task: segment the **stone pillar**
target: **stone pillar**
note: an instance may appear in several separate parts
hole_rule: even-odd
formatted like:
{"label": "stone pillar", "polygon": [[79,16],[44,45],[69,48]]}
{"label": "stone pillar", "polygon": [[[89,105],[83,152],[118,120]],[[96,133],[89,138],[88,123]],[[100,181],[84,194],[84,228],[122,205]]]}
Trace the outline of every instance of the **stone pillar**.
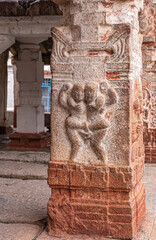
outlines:
{"label": "stone pillar", "polygon": [[142,103],[142,88],[140,75],[142,64],[141,51],[142,37],[139,31],[138,12],[142,6],[140,1],[97,1],[83,1],[73,0],[61,6],[65,16],[61,27],[52,29],[53,45],[51,60],[52,78],[52,102],[51,125],[52,129],[51,158],[49,165],[49,185],[53,191],[48,204],[48,217],[49,235],[58,235],[70,234],[75,235],[84,234],[121,239],[132,239],[140,225],[145,212],[145,190],[142,181],[144,166],[143,127],[142,114],[143,110]]}
{"label": "stone pillar", "polygon": [[144,103],[143,101],[144,109],[143,119],[144,121],[144,134],[145,156],[145,161],[147,162],[156,163],[156,47],[155,49],[156,43],[156,38],[155,34],[156,24],[156,2],[153,0],[145,0],[144,3],[144,9],[139,13],[140,27],[140,31],[143,35],[143,43],[142,47],[143,59],[143,66],[142,81],[143,87]]}
{"label": "stone pillar", "polygon": [[48,136],[44,131],[44,109],[41,103],[42,92],[41,88],[41,84],[44,78],[44,65],[42,61],[41,51],[38,44],[28,44],[20,43],[20,49],[18,53],[18,60],[16,61],[17,73],[17,80],[19,84],[19,104],[17,107],[17,126],[16,133],[11,136],[11,142],[8,147],[16,149],[27,149],[31,150],[43,148],[47,146],[47,140]]}
{"label": "stone pillar", "polygon": [[7,67],[8,55],[8,51],[6,51],[0,55],[0,134],[6,134],[7,132],[8,127],[7,124]]}

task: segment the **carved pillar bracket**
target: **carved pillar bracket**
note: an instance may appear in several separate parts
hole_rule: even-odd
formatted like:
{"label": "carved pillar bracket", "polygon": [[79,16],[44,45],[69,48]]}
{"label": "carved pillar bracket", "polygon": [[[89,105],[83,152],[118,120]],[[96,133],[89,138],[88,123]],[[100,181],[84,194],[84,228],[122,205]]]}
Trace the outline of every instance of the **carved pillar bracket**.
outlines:
{"label": "carved pillar bracket", "polygon": [[52,131],[51,160],[49,166],[49,184],[52,189],[52,195],[48,204],[49,222],[49,235],[74,234],[85,234],[126,239],[132,239],[140,225],[145,209],[145,193],[142,178],[144,167],[143,128],[142,115],[143,111],[142,104],[142,92],[140,74],[142,65],[141,54],[142,37],[139,33],[138,12],[141,6],[141,1],[112,1],[108,3],[101,1],[80,1],[74,0],[61,5],[64,15],[64,22],[61,27],[52,29],[53,47],[51,59],[51,68],[53,77],[52,90],[52,111],[51,120]]}

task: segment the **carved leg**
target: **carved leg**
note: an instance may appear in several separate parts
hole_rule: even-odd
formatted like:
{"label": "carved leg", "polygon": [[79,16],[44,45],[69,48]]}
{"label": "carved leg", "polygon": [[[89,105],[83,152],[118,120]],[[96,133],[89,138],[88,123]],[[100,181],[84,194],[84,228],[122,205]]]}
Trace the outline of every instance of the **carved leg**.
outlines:
{"label": "carved leg", "polygon": [[89,124],[89,128],[92,132],[93,131],[103,130],[109,127],[109,122],[104,119],[97,121]]}
{"label": "carved leg", "polygon": [[78,130],[72,129],[67,127],[66,129],[69,139],[71,142],[71,149],[70,160],[73,161],[74,161],[74,160],[76,157],[81,146],[81,140],[79,135],[77,131]]}
{"label": "carved leg", "polygon": [[97,156],[99,160],[100,160],[105,163],[105,152],[103,147],[101,146],[101,142],[104,136],[105,136],[106,130],[100,130],[93,133],[95,134],[91,137],[90,142],[91,147]]}

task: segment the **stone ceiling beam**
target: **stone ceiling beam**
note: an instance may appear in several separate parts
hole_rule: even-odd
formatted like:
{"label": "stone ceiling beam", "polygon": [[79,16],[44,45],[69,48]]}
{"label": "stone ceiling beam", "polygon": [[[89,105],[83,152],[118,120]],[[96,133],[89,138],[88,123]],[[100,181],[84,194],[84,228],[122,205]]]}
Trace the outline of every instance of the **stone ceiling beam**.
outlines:
{"label": "stone ceiling beam", "polygon": [[53,2],[55,2],[57,4],[63,4],[69,1],[67,0],[53,0]]}
{"label": "stone ceiling beam", "polygon": [[28,16],[24,17],[0,17],[0,34],[7,35],[15,37],[23,36],[45,37],[50,37],[51,35],[51,28],[53,27],[57,27],[61,25],[60,21],[62,18],[62,16],[39,16],[31,17]]}
{"label": "stone ceiling beam", "polygon": [[2,53],[15,43],[15,37],[11,36],[0,35],[0,55]]}

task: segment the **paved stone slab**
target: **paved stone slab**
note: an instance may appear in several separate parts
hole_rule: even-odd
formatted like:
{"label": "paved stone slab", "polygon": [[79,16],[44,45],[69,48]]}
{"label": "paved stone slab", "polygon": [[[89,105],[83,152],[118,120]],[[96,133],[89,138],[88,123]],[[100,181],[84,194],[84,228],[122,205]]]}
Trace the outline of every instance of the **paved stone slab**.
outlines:
{"label": "paved stone slab", "polygon": [[[58,237],[57,235],[57,237],[53,236],[49,236],[47,230],[45,230],[39,237],[38,236],[36,240],[111,240],[107,238],[96,237],[92,237],[81,235],[83,236],[62,236]],[[118,240],[117,238],[116,240]]]}
{"label": "paved stone slab", "polygon": [[155,220],[154,215],[153,215],[149,213],[147,213],[144,217],[141,225],[135,237],[134,236],[134,240],[149,240],[150,238],[151,233],[153,228],[154,220]]}
{"label": "paved stone slab", "polygon": [[155,220],[153,226],[152,232],[149,240],[156,240],[156,218]]}
{"label": "paved stone slab", "polygon": [[7,223],[33,223],[40,220],[47,218],[47,205],[50,195],[50,188],[49,188],[46,180],[27,180],[11,179],[1,178],[0,181],[0,222]]}
{"label": "paved stone slab", "polygon": [[48,163],[50,159],[50,153],[48,152],[43,152],[27,151],[0,151],[0,160],[11,161],[9,160],[14,161],[30,162],[39,163],[43,163],[48,164]]}
{"label": "paved stone slab", "polygon": [[153,214],[156,218],[156,164],[145,164],[145,170],[144,174],[143,181],[145,185],[146,193],[146,212]]}
{"label": "paved stone slab", "polygon": [[0,177],[14,178],[19,179],[39,179],[46,180],[47,178],[47,170],[48,166],[45,164],[28,163],[22,162],[4,161],[0,161]]}
{"label": "paved stone slab", "polygon": [[35,238],[39,231],[40,227],[36,225],[31,224],[4,224],[0,223],[0,240],[31,240],[35,239]]}

